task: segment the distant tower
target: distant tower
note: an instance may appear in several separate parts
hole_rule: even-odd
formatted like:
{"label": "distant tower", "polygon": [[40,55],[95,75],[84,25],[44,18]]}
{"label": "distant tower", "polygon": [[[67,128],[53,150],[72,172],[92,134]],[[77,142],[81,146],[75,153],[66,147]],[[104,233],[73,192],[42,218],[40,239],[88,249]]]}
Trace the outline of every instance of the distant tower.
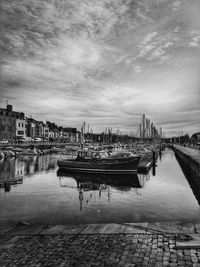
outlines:
{"label": "distant tower", "polygon": [[83,125],[83,134],[85,134],[85,130],[86,122],[84,122]]}
{"label": "distant tower", "polygon": [[148,135],[150,139],[151,137],[151,123],[149,118],[148,123]]}
{"label": "distant tower", "polygon": [[160,127],[160,138],[162,138],[162,127]]}
{"label": "distant tower", "polygon": [[145,138],[145,114],[143,114],[142,121],[142,137]]}
{"label": "distant tower", "polygon": [[154,132],[153,129],[154,127],[152,122],[151,124],[151,138],[155,137],[154,136]]}
{"label": "distant tower", "polygon": [[139,125],[139,134],[140,140],[142,137],[142,128],[140,123]]}

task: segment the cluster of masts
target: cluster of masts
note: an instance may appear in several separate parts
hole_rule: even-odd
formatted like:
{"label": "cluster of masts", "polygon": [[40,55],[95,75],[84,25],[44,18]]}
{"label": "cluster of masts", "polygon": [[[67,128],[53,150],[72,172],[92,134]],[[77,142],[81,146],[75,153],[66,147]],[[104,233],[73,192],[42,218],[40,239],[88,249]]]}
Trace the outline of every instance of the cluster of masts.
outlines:
{"label": "cluster of masts", "polygon": [[160,127],[159,131],[158,131],[153,123],[146,116],[145,118],[145,114],[143,114],[142,117],[142,121],[139,126],[139,136],[136,136],[142,139],[151,139],[162,138],[162,128]]}
{"label": "cluster of masts", "polygon": [[[91,125],[88,124],[87,126],[86,122],[83,122],[83,126],[81,128],[81,134],[84,135],[89,133],[94,134],[93,128],[89,126]],[[113,131],[112,127],[106,127],[103,131],[104,134],[112,134],[113,132]],[[119,132],[118,130],[117,133]]]}
{"label": "cluster of masts", "polygon": [[[118,136],[123,135],[131,136],[136,138],[145,139],[161,139],[163,136],[162,130],[161,126],[159,130],[157,130],[157,129],[154,124],[154,123],[150,121],[151,120],[144,115],[146,114],[140,114],[142,115],[142,119],[141,123],[140,123],[136,133],[134,134],[132,131],[130,134],[122,132],[119,130],[118,130],[115,132],[112,131],[114,130],[110,127],[105,128],[105,130],[100,134],[103,134],[103,138],[106,136],[108,136],[108,138],[112,137],[113,134]],[[91,128],[89,124],[87,126],[86,122],[84,122],[81,128],[81,135],[83,139],[88,134],[92,134],[94,133],[92,128]]]}

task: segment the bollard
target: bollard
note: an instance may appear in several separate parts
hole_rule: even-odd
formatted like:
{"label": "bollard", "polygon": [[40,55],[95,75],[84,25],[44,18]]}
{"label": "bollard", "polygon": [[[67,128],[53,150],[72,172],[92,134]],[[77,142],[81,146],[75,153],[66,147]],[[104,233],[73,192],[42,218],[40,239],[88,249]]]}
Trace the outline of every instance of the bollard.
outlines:
{"label": "bollard", "polygon": [[153,162],[152,173],[153,176],[157,175],[156,174],[156,166],[155,162]]}
{"label": "bollard", "polygon": [[154,164],[156,160],[156,153],[157,152],[153,151],[153,160]]}
{"label": "bollard", "polygon": [[157,152],[153,151],[153,162],[152,175],[155,176],[156,174],[156,153]]}

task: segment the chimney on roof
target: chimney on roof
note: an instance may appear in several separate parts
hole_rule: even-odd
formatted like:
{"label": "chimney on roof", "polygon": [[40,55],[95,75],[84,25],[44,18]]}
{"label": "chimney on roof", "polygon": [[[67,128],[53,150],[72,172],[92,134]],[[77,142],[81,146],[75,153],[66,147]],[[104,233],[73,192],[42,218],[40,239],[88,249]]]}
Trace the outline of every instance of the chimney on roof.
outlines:
{"label": "chimney on roof", "polygon": [[13,110],[13,109],[12,105],[8,105],[7,103],[7,110],[10,112],[14,111]]}

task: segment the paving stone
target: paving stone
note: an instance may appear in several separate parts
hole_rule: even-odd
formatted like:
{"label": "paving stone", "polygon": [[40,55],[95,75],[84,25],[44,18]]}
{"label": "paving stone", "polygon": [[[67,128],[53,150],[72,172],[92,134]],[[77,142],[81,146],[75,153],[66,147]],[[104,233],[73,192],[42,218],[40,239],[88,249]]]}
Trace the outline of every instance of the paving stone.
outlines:
{"label": "paving stone", "polygon": [[196,254],[197,251],[194,249],[190,249],[190,253],[192,254]]}
{"label": "paving stone", "polygon": [[176,254],[172,254],[171,253],[170,258],[175,259],[177,259],[177,255]]}
{"label": "paving stone", "polygon": [[178,266],[185,266],[185,262],[183,261],[178,261]]}
{"label": "paving stone", "polygon": [[193,257],[192,255],[191,260],[193,263],[198,263],[198,258],[197,257]]}
{"label": "paving stone", "polygon": [[163,266],[169,266],[169,262],[167,261],[163,261]]}
{"label": "paving stone", "polygon": [[191,250],[187,249],[182,250],[184,251],[184,255],[190,255],[190,251]]}

